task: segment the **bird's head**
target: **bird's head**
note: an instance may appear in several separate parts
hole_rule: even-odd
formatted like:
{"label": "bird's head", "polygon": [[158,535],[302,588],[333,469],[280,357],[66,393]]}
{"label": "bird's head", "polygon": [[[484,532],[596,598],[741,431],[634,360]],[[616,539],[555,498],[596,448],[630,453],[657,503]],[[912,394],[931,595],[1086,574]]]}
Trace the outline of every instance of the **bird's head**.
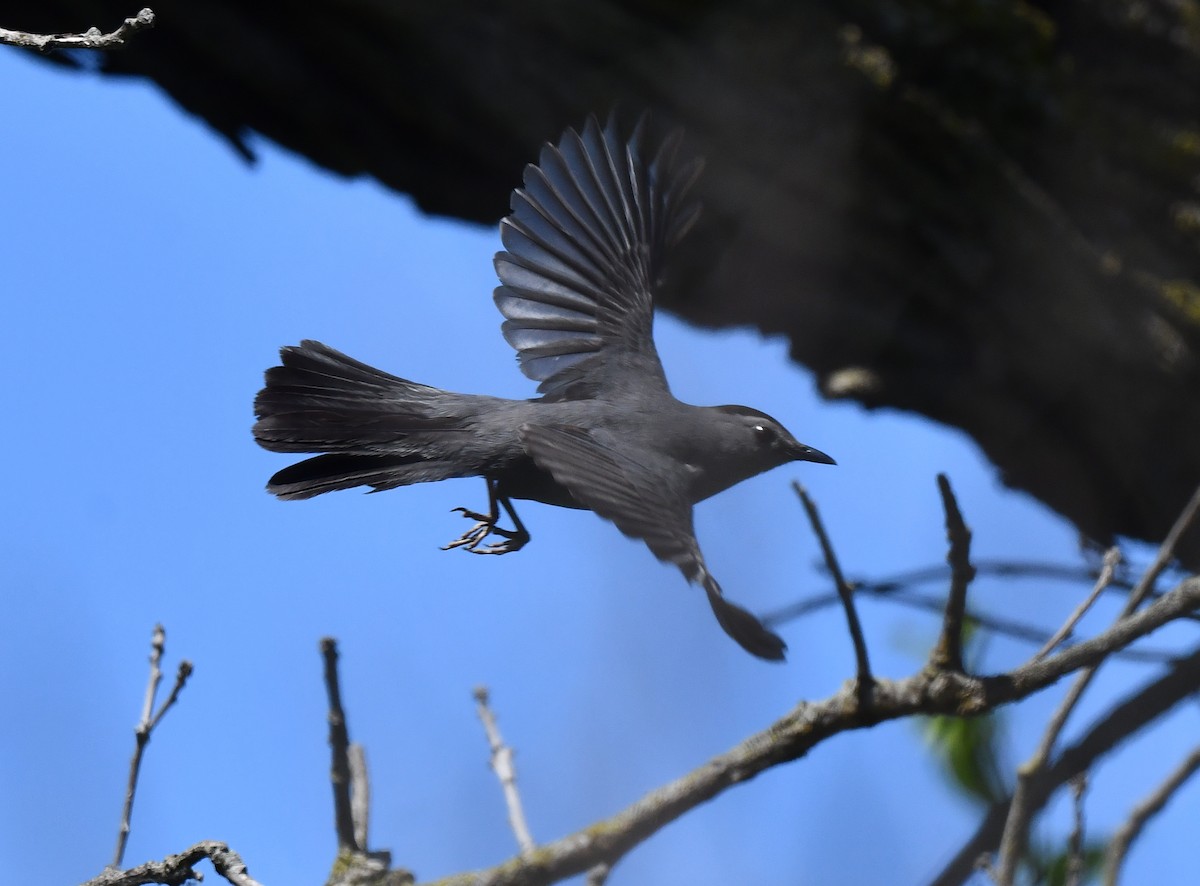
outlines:
{"label": "bird's head", "polygon": [[836,464],[833,458],[818,450],[799,442],[782,424],[763,412],[746,406],[728,405],[714,407],[723,436],[728,440],[727,458],[740,464],[746,472],[739,480],[792,461],[807,461],[831,465]]}

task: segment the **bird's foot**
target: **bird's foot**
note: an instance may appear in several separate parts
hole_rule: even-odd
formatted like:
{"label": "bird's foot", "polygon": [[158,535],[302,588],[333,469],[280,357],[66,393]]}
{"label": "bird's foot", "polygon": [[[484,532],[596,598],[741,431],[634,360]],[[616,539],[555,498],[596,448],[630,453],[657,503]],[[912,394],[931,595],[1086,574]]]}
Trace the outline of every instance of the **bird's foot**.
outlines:
{"label": "bird's foot", "polygon": [[[516,551],[523,547],[530,537],[527,532],[508,530],[496,526],[496,517],[475,512],[462,507],[452,509],[462,514],[464,518],[476,520],[476,524],[457,539],[442,547],[442,551],[462,547],[475,554],[504,554]],[[490,535],[500,536],[502,540],[483,546],[484,540]]]}

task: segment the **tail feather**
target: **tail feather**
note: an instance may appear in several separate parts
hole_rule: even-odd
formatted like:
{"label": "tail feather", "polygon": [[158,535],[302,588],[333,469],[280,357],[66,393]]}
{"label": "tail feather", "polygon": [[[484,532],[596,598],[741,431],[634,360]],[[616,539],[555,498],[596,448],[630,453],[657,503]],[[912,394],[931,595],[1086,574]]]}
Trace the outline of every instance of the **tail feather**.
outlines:
{"label": "tail feather", "polygon": [[266,384],[255,399],[254,437],[260,445],[271,451],[294,453],[330,453],[289,466],[272,477],[267,490],[282,498],[296,499],[363,485],[379,490],[454,476],[453,467],[444,459],[455,447],[454,432],[465,430],[462,410],[454,408],[451,394],[383,372],[315,341],[305,340],[298,345],[281,348],[281,364],[266,371]]}
{"label": "tail feather", "polygon": [[436,390],[390,374],[350,357],[315,340],[304,340],[297,346],[288,346],[281,349],[281,365],[267,371],[267,387],[292,384],[309,388],[319,388],[323,383],[332,390],[350,390],[358,392],[373,387],[389,390],[401,388]]}
{"label": "tail feather", "polygon": [[282,452],[355,452],[363,454],[381,453],[407,455],[421,451],[421,433],[454,430],[461,419],[438,409],[443,392],[392,375],[364,364],[320,343],[306,339],[298,346],[281,348],[281,364],[266,371],[266,386],[256,395],[254,437],[266,449]]}
{"label": "tail feather", "polygon": [[306,499],[328,492],[369,485],[376,492],[420,482],[444,479],[453,475],[453,468],[444,462],[430,461],[414,456],[326,454],[307,459],[282,470],[271,477],[267,485],[267,491],[284,500]]}

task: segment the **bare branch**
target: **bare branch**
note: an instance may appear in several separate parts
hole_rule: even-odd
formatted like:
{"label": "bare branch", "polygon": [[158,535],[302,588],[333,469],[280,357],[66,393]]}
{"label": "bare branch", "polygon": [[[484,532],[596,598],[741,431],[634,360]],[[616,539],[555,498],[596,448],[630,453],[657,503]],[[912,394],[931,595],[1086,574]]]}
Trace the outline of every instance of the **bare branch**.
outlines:
{"label": "bare branch", "polygon": [[[792,487],[800,498],[822,550],[826,565],[834,580],[836,589],[843,606],[854,648],[857,666],[857,682],[861,688],[873,681],[865,642],[861,626],[853,600],[853,590],[845,579],[829,538],[815,504],[806,491],[798,482],[793,481]],[[864,698],[870,693],[862,692]]]}
{"label": "bare branch", "polygon": [[156,16],[150,8],[143,8],[136,17],[128,18],[115,30],[104,35],[96,26],[81,34],[64,34],[42,35],[0,28],[0,44],[4,44],[34,49],[45,52],[56,49],[83,49],[106,50],[123,48],[128,38],[139,31],[153,27]]}
{"label": "bare branch", "polygon": [[[1048,764],[1052,751],[1067,720],[1091,682],[1102,661],[1102,657],[1080,672],[1052,717],[1040,742],[1032,757],[1017,770],[1017,781],[996,867],[996,879],[1000,886],[1010,886],[1015,880],[1017,866],[1024,849],[1033,812],[1032,804],[1028,800],[1028,786],[1031,779]],[[1153,587],[1158,577],[1174,557],[1175,544],[1192,523],[1200,509],[1200,488],[1199,486],[1161,545],[1155,559],[1143,574],[1117,618],[1114,628],[1129,620]]]}
{"label": "bare branch", "polygon": [[535,849],[535,844],[528,827],[516,782],[516,775],[512,749],[503,742],[494,715],[489,706],[489,694],[486,687],[480,686],[475,689],[473,695],[477,703],[477,713],[484,727],[491,752],[491,766],[501,784],[508,812],[509,821],[523,857],[530,857]]}
{"label": "bare branch", "polygon": [[351,800],[351,794],[348,731],[341,700],[337,665],[338,655],[336,639],[326,636],[319,643],[324,662],[324,676],[329,706],[328,719],[331,754],[331,768],[330,773],[335,809],[335,825],[339,849],[365,853],[367,847],[357,844]]}
{"label": "bare branch", "polygon": [[[877,680],[867,686],[868,704],[858,704],[859,687],[849,686],[822,702],[803,702],[782,719],[694,771],[650,793],[615,816],[552,843],[542,845],[530,857],[516,857],[495,868],[455,876],[438,881],[439,886],[534,886],[582,874],[602,863],[613,864],[635,846],[694,807],[772,767],[801,758],[815,746],[837,734],[916,714],[978,715],[1023,698],[1056,682],[1067,674],[1094,663],[1119,648],[1200,606],[1200,577],[1183,582],[1152,605],[1099,635],[1039,661],[1032,661],[1008,673],[986,677],[926,669],[901,681]],[[1200,672],[1200,650],[1177,666],[1193,683]]]}
{"label": "bare branch", "polygon": [[931,656],[931,664],[936,668],[955,671],[963,671],[962,636],[967,590],[974,577],[974,569],[970,562],[971,533],[965,523],[947,476],[939,473],[937,480],[945,514],[945,522],[949,547],[947,558],[951,571],[951,581],[944,612],[943,628],[938,642]]}
{"label": "bare branch", "polygon": [[1018,767],[1016,784],[999,852],[999,859],[996,869],[996,882],[1002,886],[1011,886],[1015,879],[1018,864],[1025,847],[1030,822],[1035,808],[1031,798],[1030,784],[1048,765],[1053,748],[1068,718],[1089,685],[1099,662],[1081,671],[1052,715],[1035,752],[1025,763]]}
{"label": "bare branch", "polygon": [[1060,628],[1051,636],[1034,657],[1041,658],[1048,654],[1068,637],[1082,618],[1113,580],[1116,568],[1122,558],[1119,547],[1113,546],[1105,553],[1101,572],[1090,594],[1076,608]]}
{"label": "bare branch", "polygon": [[324,663],[324,677],[329,705],[328,718],[331,755],[331,782],[334,796],[335,820],[339,852],[326,886],[361,886],[368,883],[378,886],[399,886],[414,882],[414,876],[408,870],[391,868],[391,854],[389,850],[368,851],[370,791],[364,749],[359,745],[350,743],[346,717],[340,694],[337,641],[331,637],[324,637],[319,644]]}
{"label": "bare branch", "polygon": [[1161,811],[1172,797],[1200,767],[1200,746],[1197,746],[1171,774],[1134,808],[1129,817],[1113,836],[1106,853],[1104,879],[1106,886],[1116,886],[1119,876],[1130,846],[1139,836],[1151,818]]}
{"label": "bare branch", "polygon": [[[1028,788],[1030,805],[1040,809],[1059,788],[1077,775],[1087,771],[1118,745],[1156,721],[1182,701],[1193,697],[1200,682],[1200,647],[1187,657],[1180,659],[1161,677],[1136,689],[1092,723],[1077,742],[1061,752],[1054,763],[1030,779]],[[970,880],[979,860],[997,848],[1001,840],[1012,802],[1010,796],[991,805],[974,834],[960,848],[938,876],[931,881],[931,886],[957,886]]]}
{"label": "bare branch", "polygon": [[144,751],[154,729],[177,700],[193,669],[191,662],[185,660],[180,663],[174,685],[168,698],[155,714],[154,707],[155,698],[162,678],[161,661],[165,651],[165,629],[158,623],[152,633],[152,650],[150,658],[150,674],[143,704],[142,716],[135,730],[135,749],[131,759],[117,841],[111,868],[120,870],[131,827],[131,815]]}
{"label": "bare branch", "polygon": [[87,882],[82,886],[143,886],[147,884],[181,884],[202,879],[202,875],[193,869],[194,865],[203,859],[208,858],[219,875],[234,886],[262,886],[249,876],[246,866],[241,857],[224,843],[215,841],[201,841],[180,854],[169,856],[161,862],[148,862],[125,871],[109,868],[99,876]]}

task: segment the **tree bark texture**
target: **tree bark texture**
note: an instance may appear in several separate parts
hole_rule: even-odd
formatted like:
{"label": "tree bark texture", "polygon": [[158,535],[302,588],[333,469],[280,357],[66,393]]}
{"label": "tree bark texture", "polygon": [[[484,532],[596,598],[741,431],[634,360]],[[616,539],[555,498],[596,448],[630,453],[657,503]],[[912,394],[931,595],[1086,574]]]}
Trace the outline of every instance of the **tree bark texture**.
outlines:
{"label": "tree bark texture", "polygon": [[[631,118],[645,108],[687,129],[690,148],[708,160],[699,189],[706,208],[661,302],[695,324],[748,325],[789,338],[791,357],[814,371],[825,395],[910,411],[965,431],[981,446],[1009,485],[1030,492],[1101,542],[1117,534],[1160,541],[1200,476],[1200,1],[1042,0],[1038,2],[861,0],[800,3],[789,0],[562,0],[255,4],[216,0],[162,0],[154,29],[100,60],[101,71],[150,78],[249,158],[249,134],[258,133],[343,175],[370,175],[434,213],[494,224],[540,143],[615,107]],[[138,10],[116,0],[0,0],[0,25],[43,33],[112,26]],[[1200,567],[1200,532],[1179,545],[1189,566]]]}

